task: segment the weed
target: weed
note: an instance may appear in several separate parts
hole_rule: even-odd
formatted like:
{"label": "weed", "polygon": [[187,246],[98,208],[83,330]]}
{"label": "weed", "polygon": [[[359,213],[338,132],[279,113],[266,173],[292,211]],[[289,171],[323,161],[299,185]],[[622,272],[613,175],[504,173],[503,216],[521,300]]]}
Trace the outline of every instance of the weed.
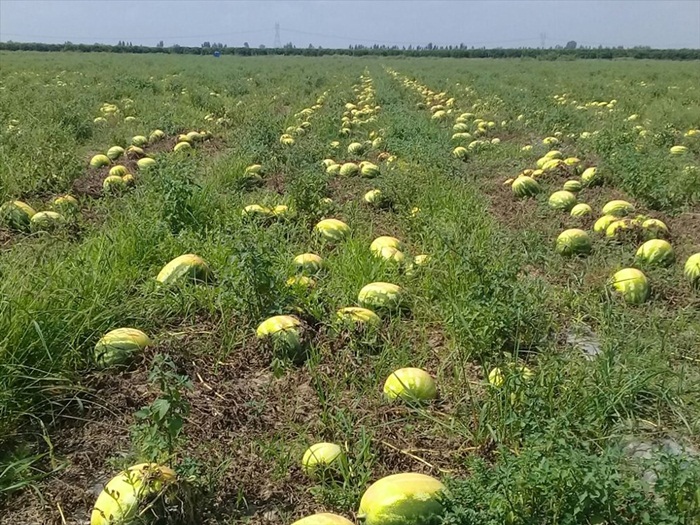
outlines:
{"label": "weed", "polygon": [[156,354],[149,375],[149,383],[160,390],[160,395],[153,402],[137,411],[135,415],[137,422],[132,431],[134,445],[138,451],[137,455],[152,462],[172,464],[176,463],[177,452],[184,443],[185,437],[182,433],[184,421],[190,410],[190,405],[183,393],[192,389],[192,384],[188,378],[177,373],[176,366],[170,358],[163,354]]}

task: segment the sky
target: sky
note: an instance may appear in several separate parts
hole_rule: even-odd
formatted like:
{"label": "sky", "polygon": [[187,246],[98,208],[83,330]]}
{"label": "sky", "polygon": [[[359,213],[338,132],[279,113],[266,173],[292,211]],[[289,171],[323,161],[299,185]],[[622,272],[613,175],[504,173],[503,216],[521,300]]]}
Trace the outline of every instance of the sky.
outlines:
{"label": "sky", "polygon": [[281,44],[291,42],[297,47],[316,46],[342,48],[357,44],[399,46],[467,44],[476,47],[534,47],[564,45],[571,39],[584,46],[650,46],[656,48],[700,48],[700,0],[493,0],[449,1],[427,0],[278,1],[160,0],[0,0],[0,41],[61,43],[66,42],[115,44],[121,40],[143,45],[155,45],[162,40],[165,45],[199,46],[206,41],[241,47],[246,41],[251,47],[274,46],[275,24],[279,23]]}

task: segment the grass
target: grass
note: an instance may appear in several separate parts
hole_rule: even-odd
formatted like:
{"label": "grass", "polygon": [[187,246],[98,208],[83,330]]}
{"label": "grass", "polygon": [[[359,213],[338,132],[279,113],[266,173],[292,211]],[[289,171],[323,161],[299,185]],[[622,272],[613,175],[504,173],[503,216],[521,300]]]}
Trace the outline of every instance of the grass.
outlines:
{"label": "grass", "polygon": [[[4,244],[0,261],[0,489],[3,511],[15,524],[56,520],[57,508],[79,520],[88,515],[97,487],[126,465],[157,457],[177,468],[200,512],[197,516],[167,514],[169,523],[262,523],[270,519],[287,523],[322,509],[351,517],[366,487],[381,476],[408,470],[444,478],[451,488],[445,523],[694,523],[700,511],[700,468],[695,455],[700,420],[698,295],[683,279],[681,262],[700,247],[693,221],[698,213],[697,179],[677,177],[685,165],[698,165],[699,145],[681,135],[698,120],[683,105],[698,105],[693,64],[632,62],[573,62],[256,58],[169,57],[19,53],[2,55],[1,126],[0,198],[21,198],[43,211],[54,195],[70,191],[92,154],[159,127],[168,135],[208,128],[215,138],[187,159],[159,152],[157,170],[138,174],[137,188],[119,197],[81,198],[81,210],[72,227],[49,235],[0,231]],[[608,291],[607,280],[614,270],[633,263],[634,246],[595,239],[591,257],[565,260],[552,249],[554,238],[574,220],[548,209],[545,199],[557,181],[545,181],[546,195],[528,202],[515,201],[501,182],[534,163],[540,154],[520,149],[560,130],[563,152],[602,166],[606,184],[580,194],[597,209],[612,198],[627,197],[643,211],[668,221],[679,260],[671,269],[646,269],[654,293],[645,305],[630,307]],[[432,121],[419,93],[400,82],[404,75],[455,98],[456,107],[500,124],[488,134],[503,141],[463,162],[451,156],[451,124]],[[384,314],[377,334],[339,330],[332,320],[337,309],[356,304],[359,288],[372,281],[391,281],[406,289],[409,309]],[[120,326],[137,326],[156,341],[128,370],[96,371],[90,354],[100,335]],[[384,162],[376,180],[328,175],[319,163],[325,158],[348,160],[347,144],[380,129],[393,162]],[[296,313],[309,325],[307,359],[296,364],[255,339],[254,330],[267,316]],[[392,371],[405,366],[423,367],[437,379],[440,399],[425,406],[390,404],[381,399],[382,384]],[[314,481],[303,475],[299,462],[307,446],[319,441],[333,441],[345,448],[349,463],[337,480]],[[212,284],[159,288],[153,280],[164,263],[184,253],[196,253],[207,261],[216,277]],[[412,274],[373,257],[368,245],[377,235],[395,235],[406,243],[406,255],[431,254],[430,264]],[[303,252],[319,253],[327,264],[310,292],[287,287],[293,257]],[[369,84],[377,118],[344,138],[338,137],[345,103],[356,102]],[[336,217],[351,225],[351,237],[336,245],[321,242],[312,229],[321,217]],[[136,123],[94,124],[102,102],[124,104],[132,98]],[[241,216],[243,206],[288,204],[294,213],[287,219],[261,222]],[[310,131],[287,148],[278,139],[326,91],[325,100],[309,119]],[[619,100],[616,111],[603,113],[551,101],[565,92],[569,101]],[[587,360],[570,335],[584,330],[599,340],[600,355]],[[393,202],[387,210],[368,207],[361,195],[376,187]],[[264,165],[263,185],[245,185],[243,169],[254,162]],[[687,157],[669,159],[668,148],[679,140],[690,145]],[[636,112],[652,136],[639,138],[627,116]],[[496,365],[507,372],[503,386],[489,386],[487,376]],[[516,364],[533,370],[530,380],[510,371]],[[588,141],[579,138],[582,131],[600,132]],[[632,452],[640,445],[650,452],[641,458]]]}

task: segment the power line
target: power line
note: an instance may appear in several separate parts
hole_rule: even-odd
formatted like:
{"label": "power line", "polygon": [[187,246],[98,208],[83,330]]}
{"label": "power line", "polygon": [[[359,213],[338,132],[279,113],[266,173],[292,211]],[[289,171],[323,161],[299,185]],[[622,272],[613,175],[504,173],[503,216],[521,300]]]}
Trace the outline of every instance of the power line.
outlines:
{"label": "power line", "polygon": [[[47,35],[37,35],[13,33],[1,32],[0,37],[11,36],[25,38],[44,38],[70,40],[97,40],[101,39],[112,40],[116,39],[121,40],[144,40],[143,36],[132,37],[123,35],[115,36],[107,36],[103,35],[95,36],[69,36]],[[199,38],[207,38],[233,36],[248,34],[263,33],[267,33],[270,29],[261,29],[259,30],[253,30],[234,32],[221,33],[213,34],[191,35],[167,36],[163,37],[149,37],[154,39],[163,40],[188,39]]]}
{"label": "power line", "polygon": [[[362,42],[370,42],[374,44],[411,45],[425,45],[425,42],[407,41],[399,41],[377,40],[369,38],[361,38],[338,35],[332,35],[305,31],[292,29],[285,27],[285,31],[295,33],[324,38]],[[532,38],[527,38],[523,39],[497,40],[492,41],[464,43],[466,45],[476,46],[489,45],[494,45],[507,43],[526,42],[536,40]],[[435,45],[441,46],[450,45],[455,45],[454,41],[453,43],[436,43]]]}
{"label": "power line", "polygon": [[[347,36],[326,34],[294,29],[284,27],[286,32],[329,39],[368,43],[368,45],[379,44],[425,46],[427,42],[378,40],[370,38],[362,38]],[[145,40],[143,36],[131,37],[123,35],[115,36],[73,36],[45,35],[10,33],[2,32],[2,37],[10,36],[24,38],[43,38],[67,41],[74,40],[91,40],[95,41],[106,40]],[[250,30],[246,31],[210,34],[151,37],[147,39],[162,40],[169,40],[202,38],[206,39],[224,37],[234,37],[240,35],[265,33],[269,30]],[[498,45],[510,43],[518,43],[534,41],[531,37],[522,39],[496,40],[480,42],[468,42],[463,44],[467,46],[475,46]],[[275,33],[274,48],[281,48],[280,24],[275,23]],[[455,43],[433,43],[437,46],[460,45]]]}
{"label": "power line", "polygon": [[[422,46],[427,42],[405,41],[377,40],[370,38],[360,38],[356,37],[312,32],[285,27],[284,30],[291,33],[330,39],[368,43],[369,45],[378,44]],[[95,41],[104,40],[145,40],[143,36],[130,37],[125,35],[111,36],[102,35],[98,36],[75,36],[43,35],[12,33],[2,32],[1,37],[9,36],[25,38],[45,38],[63,40],[91,40]],[[224,37],[234,37],[238,35],[266,33],[267,29],[210,34],[169,36],[153,36],[148,39],[161,40],[169,40],[202,38],[206,39]],[[534,41],[533,38],[498,40],[463,43],[468,46],[475,46],[498,45],[510,43],[518,43]],[[281,48],[280,24],[276,22],[274,47]],[[433,43],[438,46],[453,45],[460,45],[454,43]]]}
{"label": "power line", "polygon": [[279,48],[282,46],[281,42],[280,31],[280,27],[279,23],[275,23],[275,35],[273,48]]}
{"label": "power line", "polygon": [[[43,35],[1,32],[0,38],[15,37],[24,38],[53,39],[65,41],[76,40],[96,41],[113,40],[141,41],[146,40],[172,40],[226,38],[224,37],[234,38],[240,35],[259,34],[268,33],[269,29],[255,29],[257,30],[234,31],[229,32],[192,35],[160,36],[145,37],[141,36],[131,37],[125,35],[109,36],[104,35],[94,36],[75,36]],[[319,33],[284,27],[286,32],[326,39],[365,43],[366,45],[381,44],[408,46],[425,46],[427,42],[380,40],[375,40],[371,38],[360,38],[352,36]],[[504,44],[510,44],[530,42],[539,42],[542,48],[546,47],[547,40],[559,43],[565,43],[572,39],[565,39],[545,33],[540,33],[540,38],[524,38],[475,42],[449,43],[432,43],[437,46],[461,45],[477,47],[486,46],[500,46]],[[583,41],[575,40],[580,44],[590,46],[617,47],[621,44]],[[274,47],[281,48],[280,24],[276,22]],[[695,48],[699,47],[685,44],[678,46],[667,46],[671,48]]]}
{"label": "power line", "polygon": [[[575,38],[571,38],[565,39],[558,36],[553,36],[552,40],[562,43],[566,43],[570,41],[574,41],[578,44],[589,46],[601,46],[607,48],[613,48],[621,46],[619,42],[615,44],[611,43],[600,42],[582,41]],[[686,48],[695,49],[700,47],[700,41],[696,46],[690,45],[686,42],[681,45],[667,45],[666,48],[671,49],[677,49]],[[631,45],[627,44],[623,46],[629,48],[637,46],[644,46],[649,44],[638,44]]]}

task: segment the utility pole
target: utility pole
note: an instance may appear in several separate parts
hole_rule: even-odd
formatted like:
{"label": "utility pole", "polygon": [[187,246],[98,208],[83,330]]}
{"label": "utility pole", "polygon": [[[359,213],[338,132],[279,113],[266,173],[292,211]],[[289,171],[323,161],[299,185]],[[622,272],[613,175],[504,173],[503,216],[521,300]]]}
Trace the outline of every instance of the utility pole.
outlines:
{"label": "utility pole", "polygon": [[542,32],[544,33],[540,33],[541,48],[544,49],[546,45],[546,40],[547,36],[546,32]]}
{"label": "utility pole", "polygon": [[280,31],[280,27],[279,23],[275,23],[275,31],[274,48],[280,48],[282,47],[281,42]]}

